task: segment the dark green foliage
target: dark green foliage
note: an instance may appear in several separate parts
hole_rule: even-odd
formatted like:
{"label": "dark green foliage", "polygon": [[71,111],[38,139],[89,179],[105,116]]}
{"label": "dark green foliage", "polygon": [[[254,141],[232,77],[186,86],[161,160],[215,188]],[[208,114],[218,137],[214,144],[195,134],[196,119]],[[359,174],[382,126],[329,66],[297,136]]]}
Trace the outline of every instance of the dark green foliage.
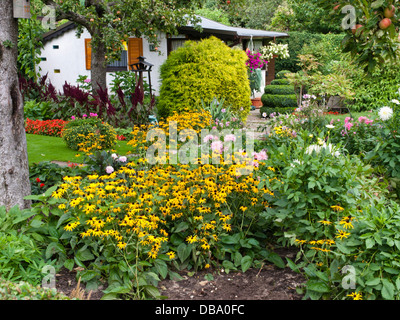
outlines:
{"label": "dark green foliage", "polygon": [[277,107],[279,108],[272,108],[264,106],[260,108],[260,113],[262,116],[265,112],[267,118],[270,114],[275,113],[276,115],[279,114],[289,114],[293,113],[296,108],[291,107],[283,108]]}
{"label": "dark green foliage", "polygon": [[269,85],[265,87],[264,92],[265,94],[269,94],[288,95],[295,94],[295,91],[293,85]]}
{"label": "dark green foliage", "polygon": [[288,80],[284,79],[275,79],[271,81],[270,85],[288,85],[290,84]]}
{"label": "dark green foliage", "polygon": [[263,105],[264,106],[272,108],[279,108],[283,107],[288,108],[286,107],[296,108],[297,106],[297,98],[295,94],[287,95],[268,94],[264,94],[261,98]]}
{"label": "dark green foliage", "polygon": [[[303,53],[303,49],[307,44],[311,47],[315,47],[320,42],[324,42],[324,49],[327,53],[336,54],[337,50],[335,49],[340,48],[342,39],[344,38],[343,34],[334,35],[332,34],[321,34],[305,32],[288,32],[289,36],[288,38],[277,39],[277,43],[288,44],[289,51],[290,57],[286,59],[280,59],[276,60],[275,70],[278,72],[282,70],[288,70],[292,72],[296,72],[302,69],[298,65],[298,55]],[[334,60],[334,57],[328,59]]]}

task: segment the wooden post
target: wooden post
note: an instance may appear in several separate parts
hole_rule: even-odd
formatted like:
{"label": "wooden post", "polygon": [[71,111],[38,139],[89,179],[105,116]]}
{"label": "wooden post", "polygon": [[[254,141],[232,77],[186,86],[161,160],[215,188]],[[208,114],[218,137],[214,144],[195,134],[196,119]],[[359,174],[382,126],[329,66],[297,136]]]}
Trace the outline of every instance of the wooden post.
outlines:
{"label": "wooden post", "polygon": [[268,85],[275,79],[275,58],[272,59],[272,60],[268,62],[267,67],[266,77],[265,84]]}

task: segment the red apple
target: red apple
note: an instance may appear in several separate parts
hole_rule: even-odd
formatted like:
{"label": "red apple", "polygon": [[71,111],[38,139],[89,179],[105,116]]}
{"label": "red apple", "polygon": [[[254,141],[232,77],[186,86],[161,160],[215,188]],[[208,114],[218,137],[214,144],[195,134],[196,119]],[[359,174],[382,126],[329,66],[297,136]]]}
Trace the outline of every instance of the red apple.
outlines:
{"label": "red apple", "polygon": [[392,22],[389,18],[386,18],[382,19],[379,23],[379,27],[384,30],[388,28],[392,23]]}
{"label": "red apple", "polygon": [[364,25],[358,24],[357,23],[353,29],[352,27],[352,33],[355,34],[356,34],[357,29],[363,26]]}
{"label": "red apple", "polygon": [[392,5],[384,9],[384,16],[387,18],[392,18],[395,14],[396,9],[395,9],[394,5]]}

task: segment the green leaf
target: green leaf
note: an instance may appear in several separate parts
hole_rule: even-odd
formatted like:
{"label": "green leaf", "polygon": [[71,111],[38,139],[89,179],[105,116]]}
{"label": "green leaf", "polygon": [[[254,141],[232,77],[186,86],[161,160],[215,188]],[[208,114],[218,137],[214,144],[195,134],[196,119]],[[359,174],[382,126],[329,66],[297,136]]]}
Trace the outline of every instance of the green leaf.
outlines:
{"label": "green leaf", "polygon": [[375,240],[371,238],[368,238],[365,243],[366,243],[366,248],[369,249],[373,247],[374,247],[375,243]]}
{"label": "green leaf", "polygon": [[165,279],[168,273],[168,268],[167,263],[166,265],[165,261],[164,261],[157,259],[154,262],[155,268],[156,266],[157,271],[163,279]]}
{"label": "green leaf", "polygon": [[248,255],[244,256],[241,260],[241,266],[242,272],[246,272],[250,267],[252,264],[252,258],[249,256]]}
{"label": "green leaf", "polygon": [[322,293],[326,293],[330,292],[330,288],[325,282],[321,281],[313,280],[309,280],[306,285],[308,290],[316,291],[317,292]]}
{"label": "green leaf", "polygon": [[291,258],[286,257],[287,262],[290,269],[297,273],[301,272],[300,271],[296,264],[290,259]]}
{"label": "green leaf", "polygon": [[282,269],[285,268],[285,264],[281,257],[277,254],[273,252],[269,252],[266,257],[267,260],[275,264],[277,267]]}
{"label": "green leaf", "polygon": [[188,229],[189,225],[187,222],[181,222],[181,223],[177,225],[176,229],[172,232],[177,233],[178,233]]}
{"label": "green leaf", "polygon": [[75,264],[75,261],[72,259],[67,259],[64,263],[64,267],[68,269],[70,271],[72,270]]}
{"label": "green leaf", "polygon": [[393,300],[394,298],[394,292],[395,288],[393,284],[388,280],[386,279],[382,279],[382,282],[383,286],[381,292],[383,298],[387,300]]}
{"label": "green leaf", "polygon": [[150,285],[146,285],[145,287],[144,285],[145,292],[149,295],[154,298],[158,298],[160,295],[160,293],[158,289],[154,286]]}
{"label": "green leaf", "polygon": [[89,249],[85,248],[87,249],[81,249],[77,251],[76,256],[80,261],[87,261],[91,260],[95,258],[93,254],[91,253]]}
{"label": "green leaf", "polygon": [[181,260],[182,264],[189,256],[191,252],[191,248],[190,246],[185,244],[186,243],[182,243],[178,246],[177,251],[178,258]]}
{"label": "green leaf", "polygon": [[381,281],[380,278],[376,278],[366,281],[366,283],[365,284],[369,286],[374,286],[378,285]]}

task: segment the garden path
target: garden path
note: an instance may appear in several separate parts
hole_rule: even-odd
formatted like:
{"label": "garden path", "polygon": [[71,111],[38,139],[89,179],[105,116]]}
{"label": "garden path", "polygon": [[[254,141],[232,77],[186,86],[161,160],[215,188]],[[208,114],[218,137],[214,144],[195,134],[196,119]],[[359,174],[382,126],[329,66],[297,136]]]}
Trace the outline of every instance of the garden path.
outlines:
{"label": "garden path", "polygon": [[245,128],[254,132],[254,135],[255,139],[261,139],[265,137],[265,136],[269,134],[269,129],[267,126],[267,131],[262,132],[257,129],[261,126],[266,126],[267,122],[267,120],[262,118],[260,114],[260,110],[258,109],[254,109],[256,110],[251,110],[248,116]]}

